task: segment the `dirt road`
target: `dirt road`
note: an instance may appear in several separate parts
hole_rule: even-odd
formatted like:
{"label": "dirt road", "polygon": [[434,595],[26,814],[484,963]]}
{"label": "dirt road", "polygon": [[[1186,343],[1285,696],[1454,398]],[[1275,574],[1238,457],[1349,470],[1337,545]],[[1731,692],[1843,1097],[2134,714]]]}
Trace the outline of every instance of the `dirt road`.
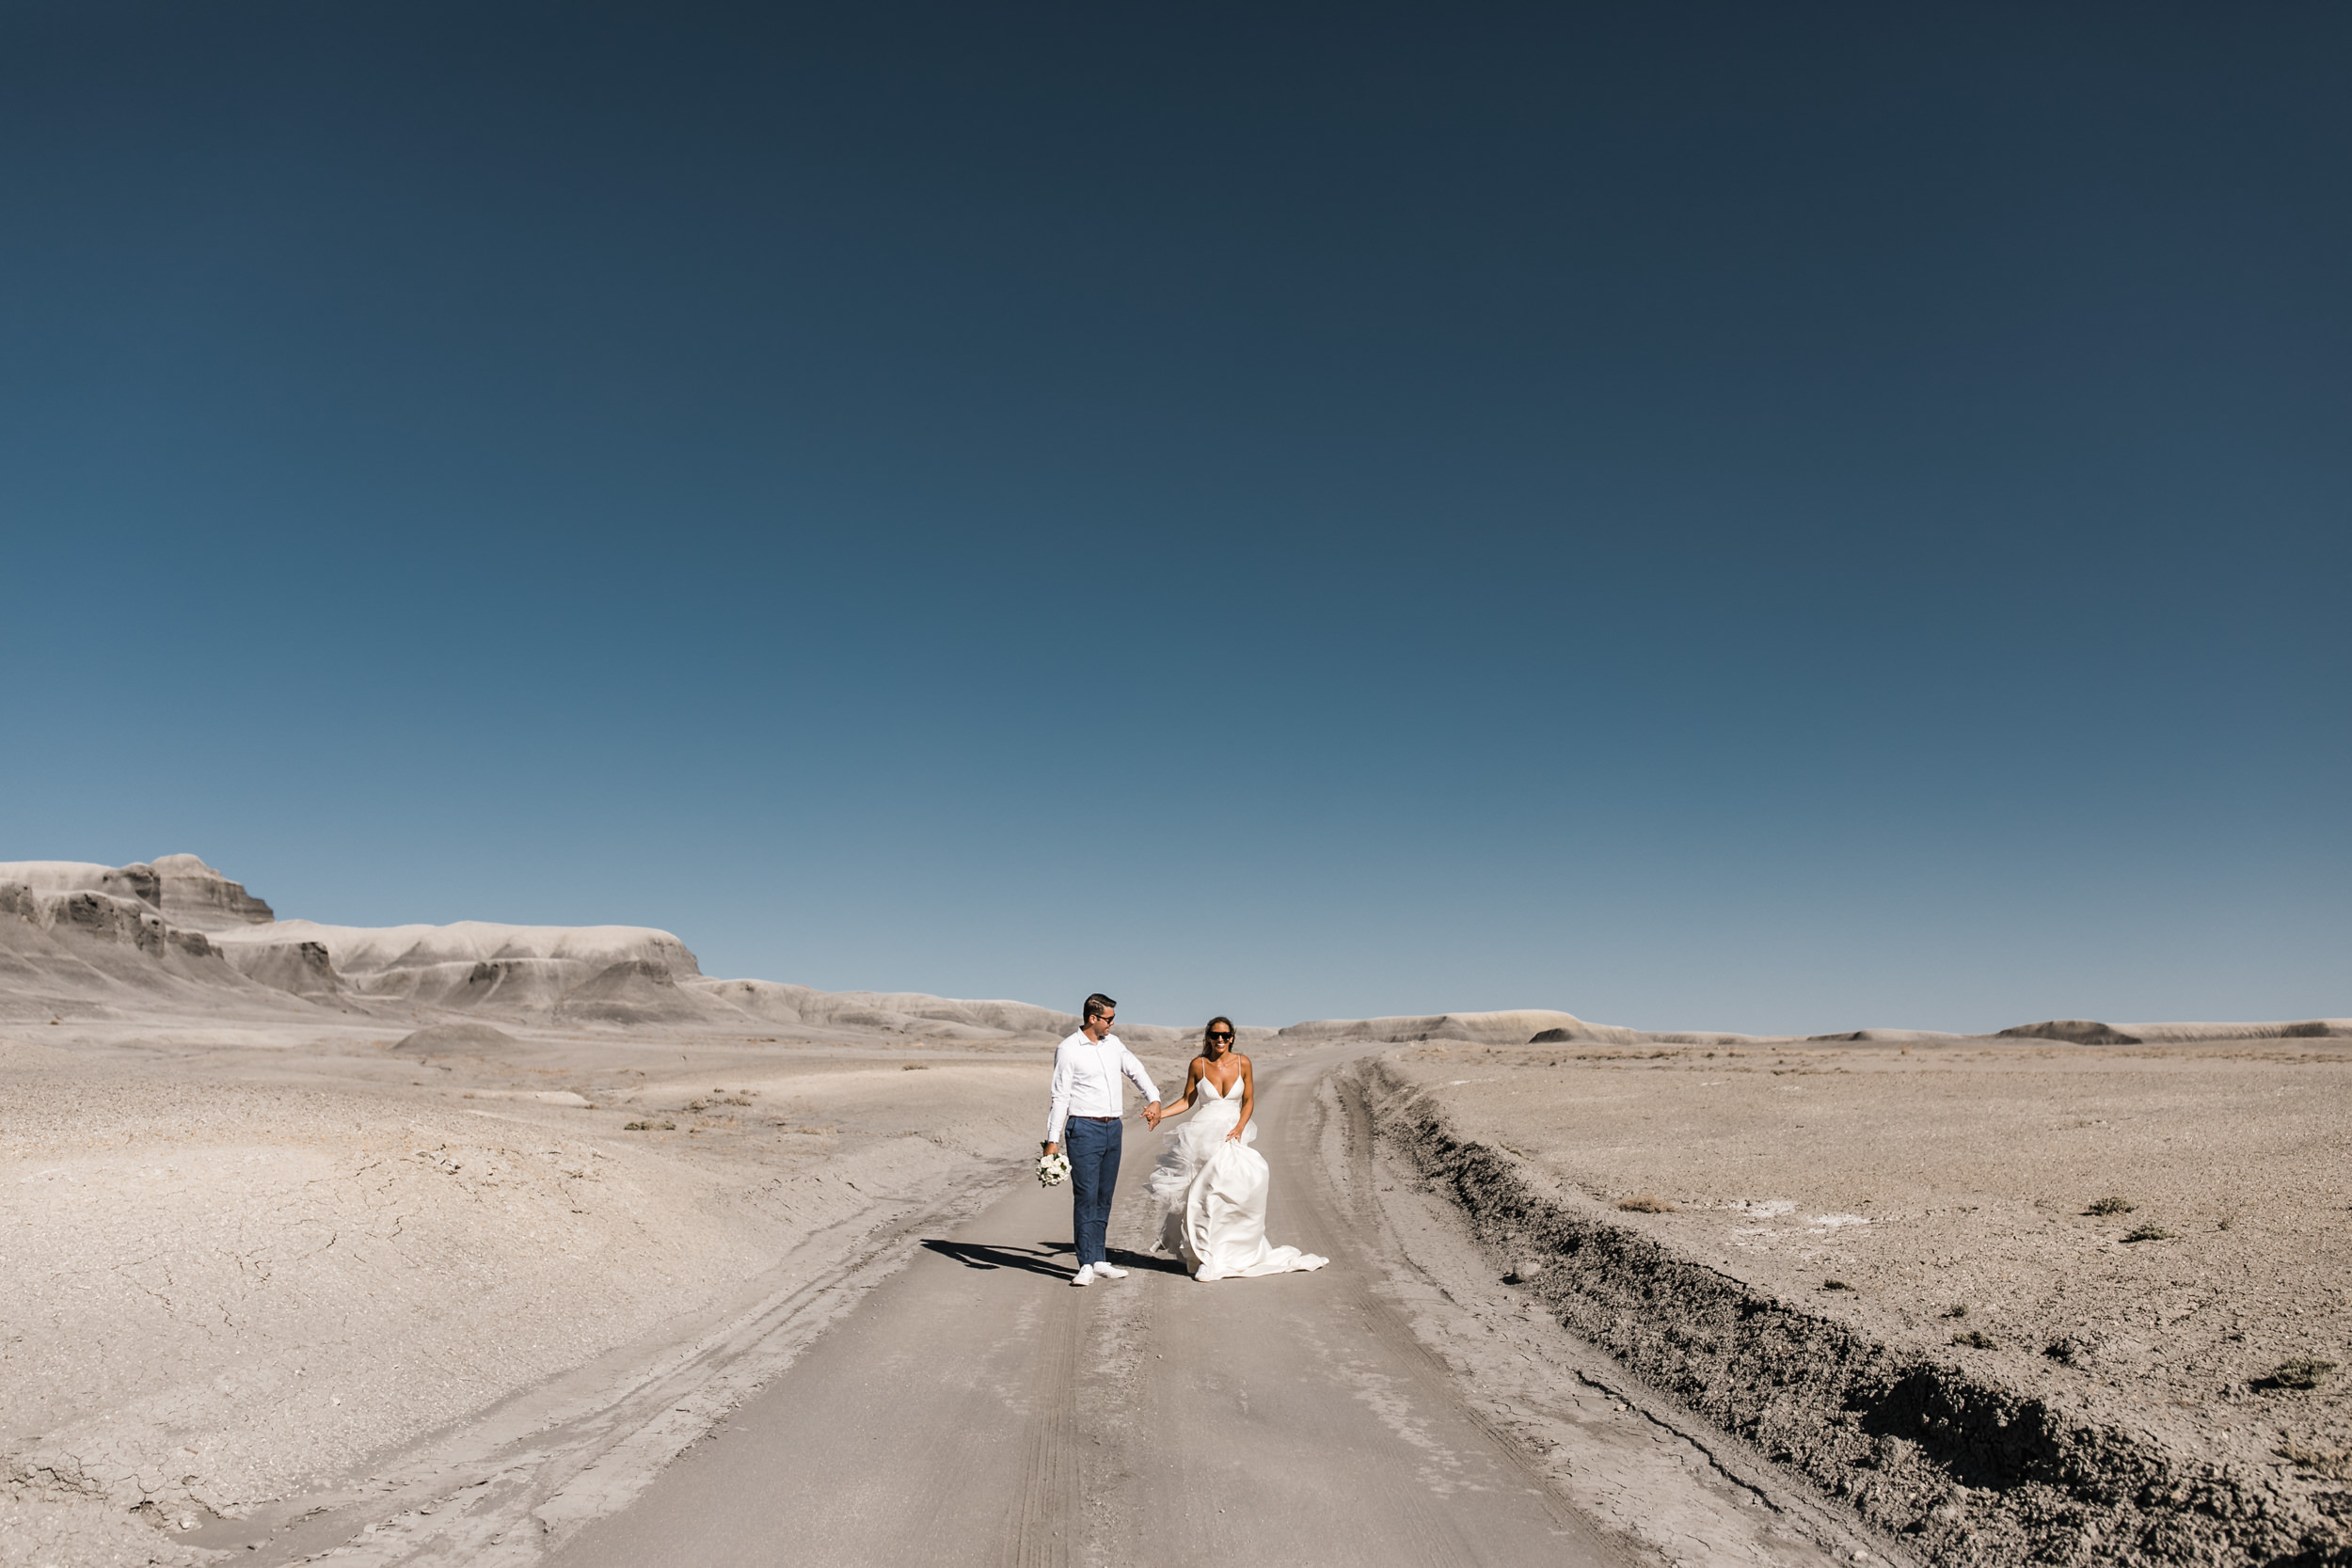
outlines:
{"label": "dirt road", "polygon": [[1068,1194],[1023,1186],[949,1233],[927,1238],[917,1258],[619,1513],[586,1527],[552,1558],[561,1568],[822,1564],[1417,1563],[1603,1564],[1624,1560],[1598,1529],[1560,1500],[1518,1451],[1474,1413],[1391,1305],[1375,1292],[1375,1225],[1319,1173],[1319,1112],[1306,1063],[1263,1073],[1260,1146],[1276,1169],[1269,1235],[1332,1259],[1319,1274],[1198,1285],[1168,1262],[1134,1252],[1149,1234],[1142,1188],[1156,1140],[1132,1121],[1111,1239],[1130,1277],[1071,1289]]}

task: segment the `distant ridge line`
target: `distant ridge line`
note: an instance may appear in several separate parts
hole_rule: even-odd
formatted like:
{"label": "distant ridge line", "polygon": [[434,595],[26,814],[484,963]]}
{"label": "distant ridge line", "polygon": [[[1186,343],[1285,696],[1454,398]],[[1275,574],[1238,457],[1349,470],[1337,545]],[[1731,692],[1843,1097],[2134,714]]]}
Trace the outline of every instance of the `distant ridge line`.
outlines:
{"label": "distant ridge line", "polygon": [[[277,918],[269,904],[190,853],[117,866],[61,861],[0,863],[1,1000],[29,1013],[108,1002],[119,994],[198,986],[269,1005],[484,1017],[622,1027],[660,1023],[747,1032],[778,1028],[967,1041],[1043,1041],[1077,1028],[1075,1014],[1016,1000],[962,1000],[914,992],[822,991],[802,984],[706,976],[687,945],[671,932],[631,926],[528,927],[477,921],[362,928]],[[1801,1037],[1710,1031],[1656,1031],[1597,1023],[1556,1009],[1507,1009],[1304,1021],[1278,1029],[1245,1027],[1244,1041],[1407,1043],[1444,1040],[1505,1047],[1577,1043],[1717,1046],[2027,1040],[2090,1046],[2155,1045],[2225,1039],[2352,1038],[2352,1018],[2286,1022],[2120,1023],[2061,1018],[2011,1026],[1986,1037],[1883,1027]],[[1126,1023],[1120,1032],[1136,1044],[1168,1049],[1192,1041],[1195,1026]],[[101,965],[87,961],[91,943],[116,952]]]}

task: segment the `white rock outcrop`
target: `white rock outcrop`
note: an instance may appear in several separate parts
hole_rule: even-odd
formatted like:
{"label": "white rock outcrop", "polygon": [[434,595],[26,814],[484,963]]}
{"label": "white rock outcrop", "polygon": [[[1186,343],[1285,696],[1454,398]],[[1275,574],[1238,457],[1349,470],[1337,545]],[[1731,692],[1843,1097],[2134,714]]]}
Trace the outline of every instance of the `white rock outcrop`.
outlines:
{"label": "white rock outcrop", "polygon": [[[563,1026],[699,1028],[751,1034],[785,1029],[805,1036],[881,1035],[966,1042],[1057,1037],[1077,1027],[1075,1015],[1012,1000],[968,1001],[905,992],[825,992],[802,985],[705,977],[692,952],[673,933],[638,926],[541,927],[479,922],[367,928],[275,918],[268,904],[192,854],[119,866],[76,862],[0,862],[0,917],[17,916],[0,929],[0,1017],[110,1006],[160,987],[186,1005],[190,984],[215,991],[213,1001],[240,1006],[264,996],[273,1009],[291,1003],[407,1015],[444,1013]],[[1189,1032],[1137,1025],[1123,1032],[1139,1044],[1172,1044]]]}
{"label": "white rock outcrop", "polygon": [[149,865],[160,885],[159,911],[175,926],[208,931],[267,924],[276,919],[269,905],[193,855],[182,853],[158,857]]}

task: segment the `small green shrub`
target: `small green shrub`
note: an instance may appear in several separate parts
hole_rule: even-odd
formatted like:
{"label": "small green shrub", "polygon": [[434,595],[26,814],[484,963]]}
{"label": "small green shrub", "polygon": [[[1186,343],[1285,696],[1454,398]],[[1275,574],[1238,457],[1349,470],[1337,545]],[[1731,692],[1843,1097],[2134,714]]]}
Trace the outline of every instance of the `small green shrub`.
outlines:
{"label": "small green shrub", "polygon": [[2125,1243],[2130,1243],[2174,1239],[2176,1233],[2169,1229],[2154,1224],[2143,1224],[2124,1235],[2122,1239]]}
{"label": "small green shrub", "polygon": [[2120,1196],[2109,1196],[2095,1200],[2084,1211],[2087,1214],[2096,1216],[2109,1216],[2132,1212],[2137,1208],[2134,1203]]}
{"label": "small green shrub", "polygon": [[1986,1350],[1998,1348],[1998,1341],[1979,1330],[1972,1330],[1952,1335],[1950,1342],[1955,1345]]}
{"label": "small green shrub", "polygon": [[2260,1386],[2284,1389],[2308,1390],[2315,1388],[2328,1380],[2337,1368],[2336,1362],[2303,1355],[2282,1363],[2265,1378],[2259,1381]]}

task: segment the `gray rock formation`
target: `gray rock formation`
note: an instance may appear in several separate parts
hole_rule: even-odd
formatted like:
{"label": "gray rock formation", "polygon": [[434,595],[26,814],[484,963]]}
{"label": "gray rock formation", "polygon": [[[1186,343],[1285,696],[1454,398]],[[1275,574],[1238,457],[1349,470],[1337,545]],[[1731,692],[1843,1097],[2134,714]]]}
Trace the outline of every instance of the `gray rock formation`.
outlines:
{"label": "gray rock formation", "polygon": [[390,1048],[394,1051],[421,1055],[498,1053],[518,1046],[516,1037],[488,1024],[472,1020],[432,1025],[408,1034]]}
{"label": "gray rock formation", "polygon": [[116,868],[91,863],[47,861],[0,863],[0,883],[16,883],[40,894],[88,892],[145,905],[151,911],[161,914],[161,878],[152,866],[142,862]]}
{"label": "gray rock formation", "polygon": [[229,946],[219,949],[230,965],[254,982],[314,1001],[326,1002],[342,997],[347,990],[333,966],[327,948],[316,942],[294,942],[275,944]]}
{"label": "gray rock formation", "polygon": [[126,872],[146,869],[160,886],[155,901],[161,913],[173,925],[206,931],[228,929],[246,925],[267,925],[276,919],[270,906],[192,854],[158,856],[149,867],[125,867]]}
{"label": "gray rock formation", "polygon": [[[259,994],[274,1008],[308,1004],[347,1010],[437,1011],[527,1022],[613,1027],[661,1026],[751,1034],[787,1028],[801,1036],[887,1035],[948,1042],[1056,1038],[1077,1026],[1074,1015],[1012,1001],[963,1001],[918,993],[824,992],[801,985],[704,977],[694,955],[672,933],[633,927],[533,927],[478,922],[389,927],[347,927],[274,919],[269,905],[192,854],[118,867],[77,862],[0,862],[0,1017],[87,1010],[131,989],[208,982],[225,990],[212,1001],[243,1007]],[[1191,1031],[1134,1025],[1123,1032],[1138,1045],[1168,1045],[1189,1039]]]}
{"label": "gray rock formation", "polygon": [[559,1019],[626,1024],[679,1023],[707,1023],[729,1009],[707,991],[683,990],[666,963],[649,958],[628,958],[607,966],[564,995],[555,1012]]}
{"label": "gray rock formation", "polygon": [[226,1006],[263,1015],[310,1006],[282,991],[256,984],[230,967],[206,934],[171,926],[142,897],[115,895],[88,887],[57,887],[57,879],[45,877],[53,891],[19,879],[0,879],[0,1019],[46,1022],[59,1015],[111,1016],[165,1006],[192,1013],[216,1011]]}

